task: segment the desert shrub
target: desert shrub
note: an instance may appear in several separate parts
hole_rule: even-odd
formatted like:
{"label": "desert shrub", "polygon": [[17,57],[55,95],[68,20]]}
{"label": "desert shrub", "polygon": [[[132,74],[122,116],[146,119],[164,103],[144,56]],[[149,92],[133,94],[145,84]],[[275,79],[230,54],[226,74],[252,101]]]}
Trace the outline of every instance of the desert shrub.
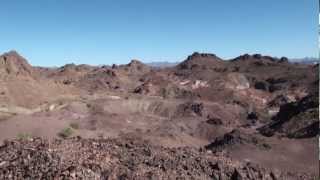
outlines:
{"label": "desert shrub", "polygon": [[20,140],[27,140],[32,138],[32,135],[28,133],[20,133],[17,135],[17,139]]}
{"label": "desert shrub", "polygon": [[71,136],[72,135],[74,131],[73,130],[71,127],[69,127],[62,129],[58,134],[59,136],[63,138],[67,138]]}

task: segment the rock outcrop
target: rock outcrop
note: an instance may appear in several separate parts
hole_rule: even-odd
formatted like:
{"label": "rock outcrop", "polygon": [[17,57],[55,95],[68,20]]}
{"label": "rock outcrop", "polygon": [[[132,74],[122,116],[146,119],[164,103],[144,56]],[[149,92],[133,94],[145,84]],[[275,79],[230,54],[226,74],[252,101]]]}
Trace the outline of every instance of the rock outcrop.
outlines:
{"label": "rock outcrop", "polygon": [[280,110],[274,118],[273,122],[259,129],[261,133],[267,136],[271,136],[277,133],[283,134],[286,136],[293,138],[302,138],[313,137],[319,134],[319,120],[318,122],[319,114],[319,101],[318,94],[311,94],[298,101],[285,104],[280,106]]}

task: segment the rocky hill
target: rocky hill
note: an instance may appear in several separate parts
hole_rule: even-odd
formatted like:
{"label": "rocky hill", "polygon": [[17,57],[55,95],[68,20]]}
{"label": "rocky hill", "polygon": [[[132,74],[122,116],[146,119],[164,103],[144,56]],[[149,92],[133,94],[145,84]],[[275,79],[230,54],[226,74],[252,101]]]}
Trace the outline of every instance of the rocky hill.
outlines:
{"label": "rocky hill", "polygon": [[12,76],[18,76],[23,77],[34,76],[34,71],[32,67],[27,61],[26,59],[25,59],[21,56],[15,51],[11,51],[9,52],[4,54],[0,56],[0,73],[1,77]]}
{"label": "rocky hill", "polygon": [[314,137],[319,134],[319,101],[318,92],[316,95],[315,93],[305,97],[298,101],[285,104],[280,106],[280,110],[277,115],[273,118],[273,122],[272,122],[266,126],[261,128],[260,130],[264,135],[271,136],[275,133],[282,133],[287,136],[291,138],[303,138]]}
{"label": "rocky hill", "polygon": [[0,56],[0,142],[6,142],[0,149],[0,180],[12,177],[29,179],[46,178],[99,179],[109,177],[109,179],[216,179],[311,179],[317,174],[318,156],[318,108],[319,66],[292,63],[285,57],[279,58],[256,54],[252,55],[246,54],[226,61],[214,54],[202,53],[194,53],[175,66],[164,68],[153,68],[136,59],[125,65],[97,66],[69,64],[56,68],[33,67],[18,52],[12,51]]}

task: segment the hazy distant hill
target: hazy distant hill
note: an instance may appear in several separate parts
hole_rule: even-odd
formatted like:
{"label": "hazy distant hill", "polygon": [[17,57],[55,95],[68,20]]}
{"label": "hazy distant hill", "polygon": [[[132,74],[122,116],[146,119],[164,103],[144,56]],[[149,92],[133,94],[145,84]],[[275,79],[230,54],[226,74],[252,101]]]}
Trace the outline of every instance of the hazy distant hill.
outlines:
{"label": "hazy distant hill", "polygon": [[168,67],[172,67],[178,64],[178,62],[172,62],[162,61],[158,61],[160,62],[156,62],[146,63],[146,64],[152,67],[163,68]]}
{"label": "hazy distant hill", "polygon": [[311,57],[304,57],[306,58],[302,58],[292,59],[293,62],[297,62],[305,64],[314,64],[319,63],[319,58]]}

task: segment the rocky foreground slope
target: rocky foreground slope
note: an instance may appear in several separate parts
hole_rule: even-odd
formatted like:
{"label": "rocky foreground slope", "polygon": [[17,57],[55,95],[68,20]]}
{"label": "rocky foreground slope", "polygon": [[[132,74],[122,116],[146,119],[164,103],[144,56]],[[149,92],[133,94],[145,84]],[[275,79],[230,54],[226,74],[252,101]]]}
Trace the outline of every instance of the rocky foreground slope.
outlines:
{"label": "rocky foreground slope", "polygon": [[9,141],[0,147],[0,178],[3,179],[124,179],[204,179],[231,179],[235,180],[248,179],[254,180],[299,179],[310,179],[315,178],[309,175],[292,172],[283,172],[271,171],[251,163],[243,163],[232,161],[227,157],[222,154],[214,154],[203,149],[187,148],[167,148],[151,145],[142,139],[130,137],[122,137],[117,139],[87,139],[75,138],[64,140],[49,141],[41,139],[36,139],[21,141]]}

